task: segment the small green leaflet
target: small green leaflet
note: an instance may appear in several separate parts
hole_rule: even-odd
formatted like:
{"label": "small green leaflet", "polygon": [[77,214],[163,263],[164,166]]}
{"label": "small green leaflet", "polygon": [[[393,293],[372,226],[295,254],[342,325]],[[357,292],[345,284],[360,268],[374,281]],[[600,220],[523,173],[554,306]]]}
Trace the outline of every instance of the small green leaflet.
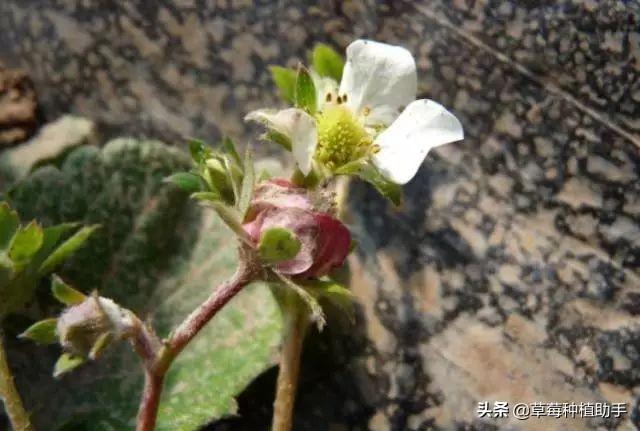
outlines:
{"label": "small green leaflet", "polygon": [[30,259],[40,248],[43,242],[43,230],[41,226],[34,221],[33,221],[26,226],[21,228],[20,228],[14,236],[12,240],[9,252],[9,256],[13,262],[22,263]]}
{"label": "small green leaflet", "polygon": [[9,245],[19,226],[19,218],[16,211],[12,210],[6,202],[0,202],[0,250],[5,250]]}
{"label": "small green leaflet", "polygon": [[255,176],[252,152],[250,148],[247,148],[244,160],[244,176],[242,182],[241,191],[238,205],[238,209],[240,213],[241,220],[243,220],[250,205],[255,184]]}
{"label": "small green leaflet", "polygon": [[179,172],[168,177],[163,181],[173,184],[188,193],[194,193],[203,190],[203,181],[200,176],[190,172]]}
{"label": "small green leaflet", "polygon": [[328,45],[324,44],[317,44],[312,52],[311,57],[313,68],[320,76],[332,78],[334,80],[339,83],[341,81],[344,65],[344,61],[340,54],[339,54],[332,48]]}
{"label": "small green leaflet", "polygon": [[76,305],[84,302],[88,297],[65,283],[61,278],[56,275],[52,276],[52,293],[57,300],[63,304],[70,306]]}
{"label": "small green leaflet", "polygon": [[360,159],[349,163],[336,170],[336,174],[341,175],[355,175],[359,177],[363,180],[371,184],[385,197],[392,201],[398,207],[402,202],[402,187],[392,182],[383,176],[378,169],[367,160],[365,159]]}
{"label": "small green leaflet", "polygon": [[71,371],[84,363],[85,361],[84,359],[78,356],[74,356],[68,353],[63,353],[59,358],[54,367],[53,377],[58,378],[64,374]]}
{"label": "small green leaflet", "polygon": [[24,338],[29,339],[39,344],[52,344],[58,341],[56,332],[57,318],[49,318],[36,322],[19,335],[19,338]]}
{"label": "small green leaflet", "polygon": [[310,73],[304,66],[300,65],[297,72],[295,92],[295,102],[296,106],[308,112],[309,114],[314,115],[316,111],[317,104],[316,97],[316,92],[314,83]]}
{"label": "small green leaflet", "polygon": [[52,271],[66,259],[82,246],[84,245],[89,238],[100,226],[98,225],[92,225],[90,226],[86,226],[77,231],[77,232],[55,249],[45,260],[41,265],[38,271],[39,276],[44,276]]}
{"label": "small green leaflet", "polygon": [[273,79],[280,92],[282,99],[286,102],[293,104],[295,103],[296,73],[296,71],[291,69],[278,66],[271,66],[270,69]]}

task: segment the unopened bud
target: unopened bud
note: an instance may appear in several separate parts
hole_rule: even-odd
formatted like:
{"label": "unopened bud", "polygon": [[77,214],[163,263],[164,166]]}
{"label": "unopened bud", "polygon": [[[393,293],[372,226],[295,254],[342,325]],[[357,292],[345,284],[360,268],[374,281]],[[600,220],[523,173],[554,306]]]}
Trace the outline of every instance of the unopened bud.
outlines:
{"label": "unopened bud", "polygon": [[129,311],[121,307],[110,299],[92,295],[80,304],[70,307],[64,311],[57,321],[57,332],[60,343],[65,350],[72,354],[86,358],[95,359],[112,341],[126,337],[135,326]]}

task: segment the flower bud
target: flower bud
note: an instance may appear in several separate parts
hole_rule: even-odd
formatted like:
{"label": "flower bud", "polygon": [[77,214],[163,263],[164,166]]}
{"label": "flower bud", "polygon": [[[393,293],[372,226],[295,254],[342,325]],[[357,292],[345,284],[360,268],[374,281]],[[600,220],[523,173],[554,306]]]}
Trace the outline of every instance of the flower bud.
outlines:
{"label": "flower bud", "polygon": [[274,228],[284,228],[294,234],[300,242],[300,250],[294,258],[275,264],[275,268],[283,274],[306,278],[321,277],[342,264],[348,254],[351,240],[350,233],[345,225],[328,213],[317,211],[306,189],[300,188],[283,179],[274,179],[257,184],[255,192],[244,228],[253,242],[258,245],[264,231]]}
{"label": "flower bud", "polygon": [[127,336],[134,326],[134,324],[129,311],[122,308],[110,299],[92,295],[79,304],[67,308],[58,319],[56,328],[60,343],[66,352],[85,358],[95,359],[110,342]]}

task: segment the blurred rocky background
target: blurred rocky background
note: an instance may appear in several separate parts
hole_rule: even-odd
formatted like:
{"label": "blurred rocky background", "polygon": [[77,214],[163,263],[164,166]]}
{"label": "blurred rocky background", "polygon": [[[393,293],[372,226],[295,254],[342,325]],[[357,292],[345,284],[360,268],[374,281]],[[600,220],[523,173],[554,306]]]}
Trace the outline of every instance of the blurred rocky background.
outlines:
{"label": "blurred rocky background", "polygon": [[[317,2],[178,0],[173,1],[3,0],[0,9],[0,147],[29,137],[36,126],[68,114],[90,118],[101,140],[122,135],[152,137],[180,147],[188,135],[213,141],[224,135],[251,142],[255,132],[241,121],[246,111],[278,103],[266,65],[295,65],[316,42],[327,42],[342,51],[354,38],[364,37],[407,46],[419,65],[419,93],[451,108],[465,126],[466,140],[433,150],[418,176],[405,188],[406,202],[402,210],[393,209],[364,184],[352,184],[351,222],[361,247],[350,259],[351,284],[359,303],[356,324],[339,323],[308,339],[295,430],[529,430],[636,429],[640,423],[640,77],[640,5],[637,1],[595,0],[513,1],[506,0],[358,1]],[[514,420],[477,418],[476,409],[479,402],[626,402],[628,413],[620,418]],[[267,427],[275,373],[273,369],[258,377],[239,398],[239,417],[213,423],[206,429],[259,430]]]}

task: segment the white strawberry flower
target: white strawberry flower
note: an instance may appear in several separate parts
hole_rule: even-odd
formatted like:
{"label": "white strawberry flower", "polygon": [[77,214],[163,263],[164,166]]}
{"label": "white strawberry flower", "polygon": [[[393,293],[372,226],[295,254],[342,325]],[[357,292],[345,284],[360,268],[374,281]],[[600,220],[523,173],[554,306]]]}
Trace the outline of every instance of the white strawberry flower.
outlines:
{"label": "white strawberry flower", "polygon": [[369,158],[382,174],[391,181],[398,184],[406,184],[414,177],[429,151],[435,147],[463,139],[463,129],[458,119],[441,105],[429,99],[415,100],[417,92],[417,76],[415,62],[410,52],[402,47],[366,40],[357,40],[349,45],[346,51],[346,62],[339,87],[332,79],[314,77],[318,97],[317,110],[313,116],[301,109],[291,108],[279,111],[260,110],[251,112],[246,119],[261,122],[290,139],[293,155],[300,170],[306,175],[310,172],[314,163],[322,169],[334,171],[349,162],[363,158]]}

